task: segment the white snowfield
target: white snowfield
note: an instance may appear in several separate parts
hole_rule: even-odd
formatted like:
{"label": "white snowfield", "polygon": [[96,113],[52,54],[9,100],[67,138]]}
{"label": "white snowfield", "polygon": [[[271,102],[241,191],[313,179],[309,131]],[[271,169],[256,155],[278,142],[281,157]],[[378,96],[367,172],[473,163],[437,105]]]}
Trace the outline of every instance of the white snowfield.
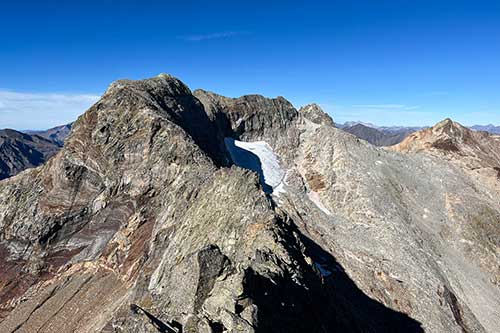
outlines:
{"label": "white snowfield", "polygon": [[266,192],[273,192],[277,193],[284,192],[284,188],[283,184],[286,172],[281,167],[279,163],[278,158],[269,145],[265,141],[247,142],[240,141],[229,138],[225,138],[225,144],[235,164],[243,168],[257,172]]}

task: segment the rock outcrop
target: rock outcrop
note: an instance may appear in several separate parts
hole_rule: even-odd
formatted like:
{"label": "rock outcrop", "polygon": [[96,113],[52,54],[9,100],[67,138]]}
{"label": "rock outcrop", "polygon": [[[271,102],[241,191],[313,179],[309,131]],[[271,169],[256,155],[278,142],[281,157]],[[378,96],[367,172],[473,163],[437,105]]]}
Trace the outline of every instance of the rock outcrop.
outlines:
{"label": "rock outcrop", "polygon": [[324,112],[318,104],[313,103],[300,108],[299,113],[306,119],[316,124],[321,125],[336,126],[333,120],[328,114]]}
{"label": "rock outcrop", "polygon": [[[193,94],[180,80],[165,74],[141,81],[120,80],[112,84],[101,99],[76,121],[62,150],[45,165],[0,182],[0,332],[300,332],[365,331],[386,332],[496,331],[499,305],[498,254],[500,203],[483,188],[476,188],[469,174],[443,158],[421,154],[403,154],[376,148],[334,127],[315,105],[313,112],[297,110],[282,97],[270,99],[255,95],[232,99],[197,89]],[[281,178],[266,190],[269,175],[279,174]]]}

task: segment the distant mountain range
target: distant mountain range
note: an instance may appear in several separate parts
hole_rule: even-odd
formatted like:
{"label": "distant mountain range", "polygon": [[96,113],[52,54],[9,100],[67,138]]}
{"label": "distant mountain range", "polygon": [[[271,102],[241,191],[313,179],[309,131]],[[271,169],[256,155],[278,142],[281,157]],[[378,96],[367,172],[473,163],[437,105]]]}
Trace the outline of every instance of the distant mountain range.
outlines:
{"label": "distant mountain range", "polygon": [[495,126],[491,124],[487,125],[475,125],[471,127],[470,128],[477,131],[485,131],[494,134],[500,134],[500,126]]}
{"label": "distant mountain range", "polygon": [[[415,127],[393,126],[379,126],[369,123],[358,121],[357,122],[351,121],[343,124],[337,124],[337,127],[362,139],[376,146],[390,146],[395,145],[401,142],[412,133],[428,128],[426,127]],[[484,131],[493,134],[500,134],[500,126],[496,126],[489,124],[491,125],[475,125],[468,128],[477,131]]]}
{"label": "distant mountain range", "polygon": [[343,130],[356,136],[374,145],[379,146],[391,146],[396,144],[400,142],[410,134],[416,131],[415,129],[409,128],[402,128],[397,130],[385,129],[379,129],[372,127],[367,126],[360,123],[355,125],[346,127],[342,127]]}
{"label": "distant mountain range", "polygon": [[10,129],[6,129],[0,130],[0,180],[13,176],[26,169],[36,167],[44,163],[60,150],[71,128],[71,124],[60,126],[44,131],[26,131],[25,133]]}
{"label": "distant mountain range", "polygon": [[358,122],[346,122],[337,126],[347,132],[376,146],[391,146],[399,143],[405,139],[410,134],[422,129],[424,127],[413,127],[391,126],[384,127],[382,126],[377,126],[370,123]]}
{"label": "distant mountain range", "polygon": [[37,135],[31,135],[13,130],[9,129],[0,130],[0,180],[10,177],[28,168],[35,167],[46,161],[60,150],[60,146],[53,141]]}
{"label": "distant mountain range", "polygon": [[27,131],[24,133],[37,135],[45,138],[49,140],[53,141],[62,147],[66,138],[69,134],[72,126],[72,123],[68,124],[67,124],[55,127],[47,130],[39,131]]}

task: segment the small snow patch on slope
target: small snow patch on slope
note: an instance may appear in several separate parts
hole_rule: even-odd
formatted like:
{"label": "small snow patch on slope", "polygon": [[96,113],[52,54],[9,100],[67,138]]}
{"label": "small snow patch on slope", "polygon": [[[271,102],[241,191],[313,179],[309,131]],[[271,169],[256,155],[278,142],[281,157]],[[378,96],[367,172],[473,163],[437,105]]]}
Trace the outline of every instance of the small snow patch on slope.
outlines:
{"label": "small snow patch on slope", "polygon": [[323,277],[327,277],[331,275],[332,275],[332,273],[331,271],[327,269],[327,266],[319,263],[315,263],[315,265],[319,271],[320,273]]}
{"label": "small snow patch on slope", "polygon": [[319,194],[320,193],[318,193],[314,191],[310,191],[308,194],[309,199],[323,212],[328,215],[332,215],[330,211],[325,207],[321,201]]}
{"label": "small snow patch on slope", "polygon": [[247,142],[238,141],[231,138],[225,138],[225,145],[230,154],[232,159],[235,164],[243,168],[249,169],[258,173],[265,191],[270,193],[275,192],[281,193],[284,192],[283,183],[285,175],[285,171],[281,167],[279,163],[278,158],[269,145],[265,141]]}

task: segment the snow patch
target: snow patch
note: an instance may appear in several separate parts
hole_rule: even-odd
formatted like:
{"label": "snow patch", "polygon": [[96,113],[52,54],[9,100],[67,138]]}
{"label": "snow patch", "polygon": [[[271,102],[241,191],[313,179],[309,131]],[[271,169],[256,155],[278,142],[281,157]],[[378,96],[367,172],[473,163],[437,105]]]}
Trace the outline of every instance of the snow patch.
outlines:
{"label": "snow patch", "polygon": [[332,275],[332,273],[331,271],[327,269],[327,266],[319,263],[315,263],[316,268],[318,269],[320,273],[323,277],[327,277],[331,275]]}
{"label": "snow patch", "polygon": [[283,180],[278,186],[273,189],[273,193],[279,196],[280,194],[285,193],[286,193],[285,184]]}
{"label": "snow patch", "polygon": [[281,167],[277,156],[269,145],[265,141],[247,142],[240,141],[229,138],[225,138],[224,140],[226,148],[229,152],[234,163],[240,167],[254,171],[258,174],[265,191],[269,193],[275,193],[277,194],[286,192],[284,186],[285,171]]}
{"label": "snow patch", "polygon": [[321,201],[320,197],[318,193],[314,191],[310,191],[309,193],[308,191],[308,196],[311,201],[323,212],[328,215],[332,215],[330,211],[325,207]]}

